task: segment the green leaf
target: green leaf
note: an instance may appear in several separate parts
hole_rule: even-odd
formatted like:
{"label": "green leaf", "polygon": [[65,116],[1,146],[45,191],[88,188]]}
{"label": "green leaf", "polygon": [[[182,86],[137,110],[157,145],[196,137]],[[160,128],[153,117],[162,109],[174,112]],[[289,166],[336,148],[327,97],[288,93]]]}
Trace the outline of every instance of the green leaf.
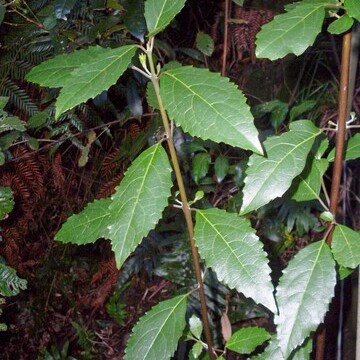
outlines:
{"label": "green leaf", "polygon": [[286,118],[286,116],[288,112],[288,104],[284,102],[277,100],[272,100],[274,101],[265,102],[255,106],[252,108],[252,112],[255,117],[261,117],[267,113],[271,113],[271,123],[274,129],[277,129],[283,122]]}
{"label": "green leaf", "polygon": [[349,30],[352,26],[354,22],[354,19],[347,14],[344,14],[339,18],[332,22],[328,27],[328,32],[332,34],[337,34],[335,35],[341,34]]}
{"label": "green leaf", "polygon": [[27,281],[24,279],[18,277],[15,270],[11,267],[5,264],[0,263],[0,296],[14,296],[19,294],[20,290],[23,290],[27,288]]}
{"label": "green leaf", "polygon": [[149,32],[148,37],[154,37],[158,33],[165,29],[166,27],[180,11],[181,11],[185,4],[186,0],[146,0],[145,5],[145,16],[147,27]]}
{"label": "green leaf", "polygon": [[50,30],[54,29],[57,24],[57,20],[54,14],[50,16],[46,17],[43,22],[44,29],[49,31]]}
{"label": "green leaf", "polygon": [[310,359],[310,356],[312,352],[313,348],[313,342],[311,338],[312,337],[308,337],[302,345],[301,347],[292,352],[293,355],[291,359],[294,360],[306,360]]}
{"label": "green leaf", "polygon": [[296,184],[295,190],[291,198],[296,201],[300,202],[304,201],[308,201],[318,199],[320,193],[321,187],[321,182],[322,178],[326,171],[328,167],[328,161],[325,159],[317,159],[313,158],[311,164],[310,169],[307,169],[306,173],[299,175],[298,181],[300,181]]}
{"label": "green leaf", "polygon": [[344,267],[353,269],[357,267],[360,263],[360,232],[352,230],[348,227],[343,225],[337,224],[334,231],[332,239],[332,251],[335,259],[340,265]]}
{"label": "green leaf", "polygon": [[0,96],[0,115],[2,114],[2,110],[4,110],[4,109],[7,104],[9,100],[9,97],[7,96]]}
{"label": "green leaf", "polygon": [[43,86],[56,87],[63,87],[58,98],[55,117],[58,118],[60,114],[89,99],[94,97],[114,84],[127,68],[136,50],[136,45],[129,45],[112,49],[111,48],[91,47],[85,50],[81,50],[70,54],[58,56],[37,66],[30,71],[26,77],[27,81],[38,83]]}
{"label": "green leaf", "polygon": [[0,5],[0,26],[3,21],[6,11],[6,7],[2,5]]}
{"label": "green leaf", "polygon": [[267,157],[263,157],[256,154],[251,155],[246,172],[243,203],[241,210],[242,214],[255,210],[266,204],[272,200],[283,195],[289,188],[293,179],[303,171],[308,154],[312,147],[314,140],[321,132],[310,120],[300,120],[290,124],[290,131],[281,135],[268,138],[264,143]]}
{"label": "green leaf", "polygon": [[276,296],[279,309],[279,315],[275,315],[275,322],[277,326],[277,334],[281,350],[286,360],[293,350],[303,343],[304,339],[309,336],[310,332],[314,331],[323,320],[329,304],[334,293],[334,287],[336,283],[336,277],[335,264],[329,246],[323,241],[319,241],[304,248],[290,261],[288,266],[284,270],[277,289]]}
{"label": "green leaf", "polygon": [[5,161],[5,156],[4,152],[0,151],[0,166],[4,165]]}
{"label": "green leaf", "polygon": [[207,34],[202,32],[198,32],[196,38],[196,46],[201,52],[207,56],[211,56],[214,50],[214,42],[211,36]]}
{"label": "green leaf", "polygon": [[161,144],[156,144],[143,152],[133,163],[126,173],[124,178],[116,189],[116,193],[112,197],[112,202],[109,207],[111,214],[112,223],[109,227],[109,235],[112,240],[112,247],[115,254],[116,262],[119,268],[129,255],[141,241],[143,237],[147,236],[148,232],[153,229],[161,217],[164,209],[168,204],[168,199],[172,185],[171,172],[171,168],[167,154]]}
{"label": "green leaf", "polygon": [[[348,140],[345,146],[345,151],[344,158],[347,162],[348,161],[356,159],[360,157],[360,133],[357,133]],[[327,158],[329,162],[333,162],[335,159],[335,148],[329,153],[328,158]]]}
{"label": "green leaf", "polygon": [[258,137],[258,133],[244,96],[228,79],[217,73],[212,73],[206,69],[202,69],[186,66],[166,71],[161,77],[161,95],[166,109],[170,117],[187,132],[194,136],[197,136],[205,140],[210,139],[216,142],[223,142],[233,146],[236,146],[262,154],[262,149]]}
{"label": "green leaf", "polygon": [[86,49],[78,50],[68,54],[61,54],[36,66],[26,75],[25,79],[30,82],[36,83],[42,86],[56,88],[64,86],[71,77],[72,72],[80,67],[84,64],[89,64],[95,59],[103,57],[106,52],[110,49],[106,49],[99,46],[93,46]]}
{"label": "green leaf", "polygon": [[342,266],[340,264],[338,271],[339,275],[339,279],[342,280],[344,279],[354,272],[354,269],[350,269]]}
{"label": "green leaf", "polygon": [[245,327],[247,328],[242,328],[235,332],[227,342],[225,346],[229,349],[241,354],[247,354],[253,352],[256,348],[256,347],[260,345],[271,338],[270,334],[263,328],[257,327]]}
{"label": "green leaf", "polygon": [[124,3],[124,7],[126,11],[124,18],[124,23],[127,28],[131,34],[142,42],[144,42],[144,37],[146,30],[146,25],[144,15],[144,0],[126,0]]}
{"label": "green leaf", "polygon": [[57,0],[54,7],[55,9],[55,15],[57,19],[67,20],[67,15],[70,14],[70,13],[74,6],[77,0]]}
{"label": "green leaf", "polygon": [[9,187],[0,187],[0,220],[2,220],[6,218],[7,214],[11,212],[13,210],[14,206],[13,194],[11,188]]}
{"label": "green leaf", "polygon": [[27,123],[27,127],[30,129],[37,129],[43,127],[47,121],[49,114],[47,110],[43,110],[45,111],[39,112],[37,113],[30,118],[29,119]]}
{"label": "green leaf", "polygon": [[273,336],[267,347],[266,346],[265,351],[258,355],[251,358],[253,360],[285,360],[278,343],[278,341],[275,336]]}
{"label": "green leaf", "polygon": [[348,15],[354,18],[359,22],[360,22],[360,8],[358,0],[345,0],[345,1],[344,5]]}
{"label": "green leaf", "polygon": [[223,156],[218,156],[216,159],[214,167],[215,168],[215,172],[216,178],[218,183],[221,183],[226,176],[229,170],[229,162],[227,158]]}
{"label": "green leaf", "polygon": [[210,163],[211,163],[211,156],[207,153],[199,153],[194,156],[194,157],[192,161],[192,175],[196,183],[199,184],[199,181],[204,177],[205,177],[208,172]]}
{"label": "green leaf", "polygon": [[15,131],[11,131],[1,137],[0,138],[0,150],[7,150],[13,143],[16,140],[22,135],[20,131],[14,130]]}
{"label": "green leaf", "polygon": [[117,265],[119,269],[128,256],[148,233],[154,228],[161,216],[163,210],[167,204],[167,199],[170,195],[170,189],[172,185],[171,176],[171,169],[167,155],[161,144],[155,144],[136,158],[126,173],[120,185],[116,187],[116,193],[109,199],[97,200],[89,205],[80,213],[69,218],[56,235],[55,239],[65,243],[69,242],[79,244],[91,243],[102,237],[111,239],[112,247],[114,252]]}
{"label": "green leaf", "polygon": [[25,131],[26,130],[25,125],[26,124],[22,121],[16,116],[5,116],[1,117],[0,115],[0,133],[3,132],[11,130]]}
{"label": "green leaf", "polygon": [[266,348],[264,352],[257,356],[250,359],[255,360],[310,360],[310,355],[312,351],[312,340],[310,337],[306,339],[302,345],[294,350],[292,352],[290,357],[285,359],[281,351],[278,340],[277,341],[276,336],[273,336],[269,344]]}
{"label": "green leaf", "polygon": [[310,100],[306,100],[297,105],[293,106],[290,111],[289,117],[289,121],[291,122],[297,119],[300,115],[313,109],[316,104],[316,101]]}
{"label": "green leaf", "polygon": [[190,331],[195,338],[200,339],[203,329],[202,321],[195,315],[192,315],[190,319],[189,318],[189,323]]}
{"label": "green leaf", "polygon": [[333,222],[334,220],[334,215],[329,211],[325,211],[321,213],[320,216],[321,219],[327,222]]}
{"label": "green leaf", "polygon": [[162,301],[143,316],[135,326],[127,344],[124,360],[131,360],[135,359],[148,360],[159,360],[159,355],[163,360],[170,359],[176,350],[178,341],[181,336],[186,325],[185,315],[186,313],[186,303],[187,295],[181,295],[168,300]]}
{"label": "green leaf", "polygon": [[219,209],[213,208],[214,209],[200,210],[196,210],[195,242],[201,256],[205,261],[207,265],[215,271],[220,281],[224,281],[230,288],[235,288],[247,297],[251,297],[255,302],[260,303],[268,307],[271,311],[276,312],[276,307],[273,296],[273,288],[270,276],[270,269],[267,263],[266,253],[262,249],[263,245],[255,234],[255,230],[251,228],[246,220],[237,216],[237,214],[227,212]]}
{"label": "green leaf", "polygon": [[321,30],[323,21],[325,16],[325,2],[304,2],[296,3],[296,7],[292,8],[286,13],[275,16],[272,21],[264,25],[258,34],[256,44],[256,54],[258,58],[268,58],[272,61],[283,57],[290,53],[297,55],[302,54],[314,42],[316,37]]}
{"label": "green leaf", "polygon": [[189,360],[192,359],[199,359],[199,357],[201,354],[203,350],[203,346],[201,342],[197,342],[192,346],[189,358]]}
{"label": "green leaf", "polygon": [[87,100],[94,97],[114,84],[127,68],[131,60],[135,53],[136,49],[136,45],[129,45],[113,49],[109,48],[103,49],[103,55],[83,64],[72,72],[61,91],[57,101],[55,118],[58,118],[62,113]]}
{"label": "green leaf", "polygon": [[108,227],[110,223],[110,215],[109,206],[111,202],[111,198],[106,198],[104,199],[96,200],[85,207],[80,213],[72,215],[62,226],[55,236],[55,239],[64,243],[72,243],[80,245],[91,243],[93,243],[98,239],[103,237],[105,238],[109,238],[107,226]]}

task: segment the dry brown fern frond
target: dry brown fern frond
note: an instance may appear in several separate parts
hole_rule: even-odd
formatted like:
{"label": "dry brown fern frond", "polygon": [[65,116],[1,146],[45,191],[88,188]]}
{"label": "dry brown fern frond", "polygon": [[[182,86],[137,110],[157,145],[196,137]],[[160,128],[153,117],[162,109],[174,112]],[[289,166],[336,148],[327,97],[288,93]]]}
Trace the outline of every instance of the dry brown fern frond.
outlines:
{"label": "dry brown fern frond", "polygon": [[14,156],[19,159],[14,165],[14,171],[17,176],[20,177],[22,182],[27,185],[31,192],[33,197],[37,200],[44,198],[45,194],[45,188],[43,178],[44,174],[44,170],[41,165],[35,153],[31,152],[28,148],[22,147],[17,147],[14,152]]}
{"label": "dry brown fern frond", "polygon": [[256,9],[247,9],[236,6],[234,16],[236,20],[240,20],[242,23],[238,24],[233,24],[230,29],[231,38],[234,42],[235,49],[236,51],[237,61],[242,61],[245,55],[250,55],[252,62],[255,62],[255,47],[256,35],[260,30],[261,26],[273,19],[274,14],[272,10]]}
{"label": "dry brown fern frond", "polygon": [[116,147],[115,149],[105,156],[102,162],[101,169],[100,173],[103,178],[108,179],[112,177],[116,171],[118,166],[118,164],[116,160],[121,149],[121,147]]}
{"label": "dry brown fern frond", "polygon": [[62,163],[62,156],[60,152],[56,152],[54,156],[51,165],[51,169],[54,186],[57,190],[63,191],[66,183],[64,171]]}
{"label": "dry brown fern frond", "polygon": [[18,244],[22,243],[23,236],[19,232],[18,227],[9,227],[2,232],[3,242],[4,246],[1,249],[0,253],[6,260],[9,265],[13,267],[17,267],[21,260],[20,253],[20,248]]}
{"label": "dry brown fern frond", "polygon": [[128,132],[131,140],[137,139],[135,138],[140,134],[144,127],[136,120],[134,120],[130,122],[128,126]]}
{"label": "dry brown fern frond", "polygon": [[106,182],[99,187],[96,197],[97,199],[109,197],[111,195],[115,192],[115,188],[120,182],[123,177],[123,173],[122,173],[115,175],[110,181]]}

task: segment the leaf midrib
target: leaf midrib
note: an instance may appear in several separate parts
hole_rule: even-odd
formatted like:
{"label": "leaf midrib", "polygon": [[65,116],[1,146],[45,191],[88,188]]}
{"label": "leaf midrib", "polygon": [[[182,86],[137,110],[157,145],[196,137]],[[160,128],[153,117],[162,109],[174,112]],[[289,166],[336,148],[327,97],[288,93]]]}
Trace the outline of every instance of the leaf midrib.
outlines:
{"label": "leaf midrib", "polygon": [[[175,310],[179,305],[186,297],[186,295],[183,295],[180,299],[175,305],[169,314],[163,322],[161,326],[156,334],[156,336],[154,336],[153,340],[148,348],[148,350],[145,354],[144,360],[145,359],[152,348],[153,345],[157,339],[162,330],[167,322],[171,316],[175,311]],[[164,309],[164,311],[166,310],[168,309]]]}
{"label": "leaf midrib", "polygon": [[[313,275],[315,268],[318,263],[318,260],[322,251],[322,250],[325,245],[325,241],[321,240],[322,243],[320,247],[312,268],[305,288],[301,295],[300,299],[301,299],[300,305],[297,310],[295,314],[297,314],[292,318],[294,319],[293,324],[296,324],[297,322],[298,315],[303,306],[303,300],[305,296],[306,293],[307,295],[307,290],[311,281],[310,281]],[[288,346],[291,338],[293,334],[294,326],[291,326],[291,331],[288,337],[286,344],[286,349],[283,350],[280,345],[281,351],[284,355],[284,356],[288,356]],[[280,312],[280,307],[279,310]]]}
{"label": "leaf midrib", "polygon": [[[269,47],[273,47],[273,44],[281,39],[291,31],[298,26],[301,22],[305,22],[305,20],[315,12],[319,10],[320,8],[324,7],[324,4],[317,4],[319,5],[315,7],[315,6],[309,3],[310,4],[304,4],[310,7],[311,5],[314,6],[314,10],[308,13],[307,16],[303,17],[301,17],[301,20],[295,23],[293,22],[291,27],[287,29],[287,31],[286,32],[282,32],[281,35],[275,38],[270,42],[269,41],[268,46],[264,47],[261,52],[260,52],[256,55],[259,57],[261,57],[261,53],[266,52],[266,51]],[[289,14],[289,13],[290,12],[286,13]]]}
{"label": "leaf midrib", "polygon": [[[201,210],[197,210],[199,214],[203,216],[203,217],[214,230],[220,237],[226,245],[230,250],[233,255],[234,255],[241,267],[247,275],[251,280],[251,282],[255,284],[256,285],[248,271],[241,262],[238,256],[237,255],[230,246],[229,244],[224,237],[216,228],[213,224],[205,215]],[[244,242],[243,240],[240,241]]]}
{"label": "leaf midrib", "polygon": [[[95,73],[92,77],[87,80],[89,81],[84,81],[80,82],[78,90],[74,92],[68,91],[67,92],[67,94],[71,94],[71,98],[67,97],[67,99],[62,108],[61,113],[67,110],[66,108],[69,101],[69,99],[73,99],[73,98],[78,96],[79,93],[83,91],[84,86],[91,84],[94,80],[102,75],[106,72],[109,67],[113,66],[116,62],[120,60],[121,61],[124,56],[130,51],[134,49],[136,47],[130,45],[129,49],[128,49],[120,55],[111,55],[110,54],[108,58],[115,57],[115,59],[100,71]],[[74,79],[84,75],[84,73],[76,74],[72,74],[75,70],[80,72],[83,68],[87,68],[91,65],[87,64],[85,64],[80,66],[75,69],[71,73],[74,78],[72,79],[74,82]],[[65,90],[68,90],[68,88],[73,88],[73,81],[70,87],[66,82],[63,87],[62,92]],[[114,84],[117,80],[114,76]]]}
{"label": "leaf midrib", "polygon": [[[131,212],[130,219],[127,224],[128,224],[124,237],[124,239],[126,239],[134,217],[135,209],[137,208],[139,201],[140,195],[143,191],[144,184],[150,170],[150,168],[153,164],[154,158],[158,150],[161,146],[161,144],[159,143],[155,145],[153,153],[147,166],[143,178],[141,182],[141,187],[140,185],[139,190],[136,195],[136,200],[133,207]],[[125,244],[125,241],[122,242],[121,250],[118,254],[119,258],[120,257],[122,256]],[[122,209],[122,208],[120,208],[118,212],[118,216]],[[133,244],[130,245],[133,246]]]}
{"label": "leaf midrib", "polygon": [[193,98],[196,96],[198,98],[202,101],[214,111],[221,118],[227,123],[235,130],[237,134],[241,135],[241,137],[246,139],[247,143],[248,141],[238,129],[225,117],[223,117],[222,113],[218,111],[215,107],[204,98],[197,93],[192,90],[188,85],[174,75],[168,71],[164,74],[171,77],[176,81],[177,81],[184,86],[187,90],[193,94]]}
{"label": "leaf midrib", "polygon": [[[249,202],[247,206],[244,210],[245,210],[250,207],[250,206],[253,202],[253,201],[261,191],[265,185],[266,184],[270,181],[270,185],[273,181],[271,177],[280,165],[281,164],[296,150],[301,146],[307,142],[318,136],[321,132],[320,129],[316,134],[312,133],[312,136],[307,138],[297,145],[292,148],[290,152],[286,153],[285,157],[284,157],[277,162],[268,158],[264,158],[266,162],[267,161],[271,161],[276,163],[276,165],[272,171],[265,177],[263,182],[261,186]],[[256,154],[255,154],[252,156],[260,156]],[[280,143],[277,145],[281,145]],[[266,146],[265,149],[266,151]],[[250,166],[249,169],[250,171]],[[246,180],[245,181],[247,184]]]}
{"label": "leaf midrib", "polygon": [[164,11],[163,11],[165,7],[165,5],[167,2],[167,0],[165,0],[164,2],[163,0],[163,5],[161,9],[160,13],[155,24],[154,25],[154,29],[151,31],[154,32],[159,29],[157,29],[157,28]]}

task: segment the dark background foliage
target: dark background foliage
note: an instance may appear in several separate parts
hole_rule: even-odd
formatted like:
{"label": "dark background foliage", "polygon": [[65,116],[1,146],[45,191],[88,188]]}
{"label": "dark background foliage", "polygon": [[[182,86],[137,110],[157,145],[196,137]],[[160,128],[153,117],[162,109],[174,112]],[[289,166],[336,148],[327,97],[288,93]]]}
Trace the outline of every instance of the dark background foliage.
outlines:
{"label": "dark background foliage", "polygon": [[[174,209],[168,209],[157,230],[152,232],[118,272],[109,244],[102,239],[95,244],[78,247],[54,242],[54,235],[69,215],[82,209],[89,201],[111,195],[128,165],[146,145],[162,134],[155,110],[146,103],[146,83],[143,78],[129,71],[114,87],[54,120],[54,102],[59,90],[41,88],[24,80],[26,74],[34,66],[58,54],[66,53],[92,45],[115,47],[142,40],[146,28],[141,11],[143,0],[105,1],[65,0],[18,0],[6,3],[7,10],[0,31],[0,96],[10,97],[6,111],[17,116],[28,124],[25,132],[10,132],[0,137],[0,146],[6,161],[0,172],[0,186],[10,186],[14,193],[16,208],[1,224],[0,256],[24,278],[28,279],[28,289],[16,297],[7,299],[2,319],[10,328],[0,336],[0,359],[100,359],[120,359],[134,321],[159,300],[169,297],[179,287],[195,283],[182,219]],[[261,26],[282,10],[285,1],[249,0],[242,9],[232,3],[232,18],[245,20],[244,24],[231,23],[228,44],[223,43],[224,16],[223,1],[189,0],[182,12],[156,42],[156,53],[160,62],[176,61],[220,72],[224,46],[228,49],[227,74],[246,94],[262,138],[286,130],[292,108],[303,105],[298,116],[313,119],[320,127],[336,117],[338,84],[340,38],[321,34],[314,47],[298,58],[291,56],[279,61],[271,62],[255,58],[255,37]],[[206,194],[201,205],[206,207],[208,203],[235,212],[241,205],[242,176],[248,156],[246,152],[226,146],[198,140],[177,132],[178,147],[189,193],[201,190]],[[298,250],[321,236],[323,225],[318,218],[318,209],[311,203],[297,203],[287,200],[274,203],[260,210],[252,220],[269,253],[274,271],[274,279]],[[205,290],[215,320],[212,325],[218,341],[221,345],[220,316],[228,304],[232,310],[230,319],[234,327],[256,324],[271,328],[269,316],[261,308],[220,284],[214,276],[210,276]],[[359,169],[356,162],[351,162],[345,168],[346,182],[342,192],[342,210],[344,221],[355,228],[360,227],[359,186]],[[199,31],[209,34],[214,42],[214,53],[207,57],[196,48],[196,36]],[[345,325],[345,350],[346,359],[351,359],[352,323]],[[353,110],[360,115],[360,77],[356,81],[353,103]],[[197,313],[200,306],[195,295],[190,302],[190,311]],[[187,343],[181,343],[176,356],[182,360],[187,350]],[[336,331],[338,307],[335,300],[333,322]],[[330,335],[327,353],[332,354],[332,347],[334,333]],[[347,297],[351,297],[351,287],[349,282],[344,284]],[[198,166],[203,157],[210,159],[205,167]],[[345,315],[351,319],[351,312],[345,310]]]}

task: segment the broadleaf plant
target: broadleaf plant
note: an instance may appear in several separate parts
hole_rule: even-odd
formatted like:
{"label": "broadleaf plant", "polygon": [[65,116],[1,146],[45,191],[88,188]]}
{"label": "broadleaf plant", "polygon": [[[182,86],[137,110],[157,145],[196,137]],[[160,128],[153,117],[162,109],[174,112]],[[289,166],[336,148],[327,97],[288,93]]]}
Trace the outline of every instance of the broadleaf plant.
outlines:
{"label": "broadleaf plant", "polygon": [[[56,235],[56,239],[64,243],[87,244],[101,238],[110,239],[119,269],[142,240],[156,226],[171,198],[171,205],[182,210],[186,222],[197,282],[197,286],[187,293],[161,302],[141,318],[134,328],[127,345],[125,359],[171,359],[186,326],[187,299],[196,291],[201,304],[201,325],[197,317],[190,317],[189,326],[195,343],[190,353],[193,358],[202,356],[202,349],[207,349],[210,360],[216,359],[210,328],[204,286],[204,274],[207,267],[212,268],[219,280],[263,306],[274,315],[277,332],[271,336],[263,329],[253,328],[238,330],[226,343],[220,358],[225,358],[227,349],[249,354],[265,341],[270,340],[263,353],[252,358],[266,360],[305,359],[309,357],[312,345],[312,333],[323,319],[333,295],[336,281],[336,260],[342,269],[354,269],[360,263],[359,234],[351,229],[337,224],[334,210],[330,211],[321,194],[323,186],[322,178],[334,155],[332,150],[326,159],[322,158],[327,148],[327,141],[316,155],[313,150],[315,141],[323,131],[308,119],[294,121],[295,115],[290,113],[291,123],[286,132],[276,136],[270,136],[261,144],[245,95],[225,77],[205,69],[173,63],[168,66],[156,62],[154,47],[156,35],[165,29],[185,5],[185,0],[147,0],[143,9],[148,31],[146,42],[113,48],[90,47],[67,55],[60,55],[33,68],[27,76],[27,80],[47,87],[62,88],[56,103],[57,116],[109,89],[129,67],[148,80],[148,103],[160,113],[164,131],[159,142],[143,151],[133,162],[111,198],[96,200],[78,214],[71,216]],[[250,152],[241,197],[242,202],[240,214],[232,214],[222,209],[210,208],[210,203],[189,201],[173,136],[176,125],[191,136],[222,143]],[[277,198],[283,199],[289,196],[299,202],[311,200],[317,201],[330,221],[323,240],[308,245],[295,256],[284,269],[275,293],[268,259],[251,221],[252,214]],[[257,38],[257,56],[278,59],[290,53],[300,55],[312,44],[320,31],[327,11],[344,11],[351,21],[358,20],[358,12],[354,1],[339,2],[335,0],[304,0],[287,5],[285,13],[277,16],[262,28]],[[192,175],[197,184],[211,169],[212,156],[201,143],[197,146]],[[214,165],[217,182],[222,182],[230,171],[230,164],[219,156]],[[358,137],[349,140],[346,155],[348,160],[358,157]],[[273,125],[275,130],[284,125],[288,108],[286,103],[281,116]],[[66,16],[74,2],[63,2],[62,16]],[[335,226],[334,242],[331,248],[327,243],[333,226]],[[138,51],[139,61],[131,61]],[[337,32],[340,25],[331,25]],[[142,34],[136,38],[143,40]],[[296,112],[304,112],[299,107]]]}

